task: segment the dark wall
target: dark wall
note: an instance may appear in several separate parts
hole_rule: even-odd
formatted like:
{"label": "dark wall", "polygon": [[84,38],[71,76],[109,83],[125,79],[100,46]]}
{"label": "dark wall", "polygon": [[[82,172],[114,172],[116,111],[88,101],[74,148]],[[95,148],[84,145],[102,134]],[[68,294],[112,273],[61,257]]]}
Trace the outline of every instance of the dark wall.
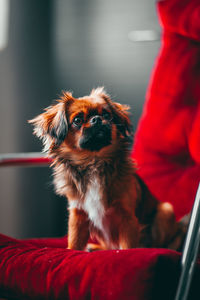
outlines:
{"label": "dark wall", "polygon": [[[130,104],[133,112],[133,122],[136,128],[145,96],[146,88],[152,66],[159,47],[159,42],[139,43],[132,43],[128,37],[130,31],[138,29],[154,29],[159,30],[156,14],[154,1],[144,0],[140,1],[132,0],[119,1],[113,0],[84,0],[10,0],[9,27],[9,38],[7,47],[0,51],[0,153],[41,151],[41,143],[32,134],[32,128],[26,121],[39,113],[55,99],[62,89],[73,90],[75,96],[82,96],[89,93],[92,88],[103,84],[106,89],[117,101]],[[51,172],[48,168],[18,168],[11,167],[0,169],[0,232],[17,237],[61,236],[66,232],[67,224],[66,200],[55,195],[53,190]]]}
{"label": "dark wall", "polygon": [[[32,134],[32,128],[26,121],[40,112],[43,107],[47,106],[56,93],[55,76],[52,65],[52,1],[28,0],[11,0],[10,11],[9,39],[7,48],[0,52],[0,129],[0,151],[3,153],[16,152],[41,151],[41,144]],[[10,168],[0,168],[0,231],[7,234],[17,237],[42,236],[56,235],[63,234],[64,230],[65,208],[65,202],[54,194],[51,182],[51,171],[47,168]]]}

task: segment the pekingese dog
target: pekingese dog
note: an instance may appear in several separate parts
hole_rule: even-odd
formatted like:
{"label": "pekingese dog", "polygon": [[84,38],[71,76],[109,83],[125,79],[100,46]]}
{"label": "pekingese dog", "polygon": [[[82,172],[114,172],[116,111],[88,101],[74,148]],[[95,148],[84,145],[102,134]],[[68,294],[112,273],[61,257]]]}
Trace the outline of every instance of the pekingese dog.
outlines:
{"label": "pekingese dog", "polygon": [[154,199],[146,201],[143,185],[135,172],[135,164],[131,158],[129,153],[132,130],[128,112],[129,107],[112,101],[103,88],[93,89],[90,95],[80,98],[74,98],[70,92],[64,92],[58,101],[47,109],[40,115],[30,121],[34,126],[34,133],[43,141],[44,149],[53,160],[52,166],[54,171],[54,181],[56,192],[68,199],[69,216],[68,227],[68,249],[85,250],[89,237],[95,238],[99,243],[101,249],[125,249],[143,246],[162,246],[168,242],[178,229],[174,216],[172,206],[167,203],[158,204]]}

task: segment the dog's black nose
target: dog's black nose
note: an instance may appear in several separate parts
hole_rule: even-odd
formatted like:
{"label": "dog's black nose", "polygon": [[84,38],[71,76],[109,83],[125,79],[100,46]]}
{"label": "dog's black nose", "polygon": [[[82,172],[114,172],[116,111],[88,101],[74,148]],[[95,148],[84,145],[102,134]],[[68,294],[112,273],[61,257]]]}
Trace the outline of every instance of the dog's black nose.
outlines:
{"label": "dog's black nose", "polygon": [[102,120],[100,116],[98,115],[94,116],[90,119],[91,126],[92,125],[101,125],[102,124]]}

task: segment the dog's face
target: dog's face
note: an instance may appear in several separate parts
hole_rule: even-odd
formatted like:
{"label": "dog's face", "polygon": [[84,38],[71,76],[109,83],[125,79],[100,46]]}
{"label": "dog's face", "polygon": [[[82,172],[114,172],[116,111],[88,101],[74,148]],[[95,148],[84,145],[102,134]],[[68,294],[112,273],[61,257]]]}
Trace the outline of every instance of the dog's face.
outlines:
{"label": "dog's face", "polygon": [[104,147],[110,145],[112,141],[112,135],[114,130],[112,122],[112,114],[108,106],[104,103],[93,103],[90,98],[86,99],[87,98],[75,102],[70,106],[69,111],[69,120],[70,138],[71,142],[75,147],[79,149],[83,149],[91,151],[98,151]]}
{"label": "dog's face", "polygon": [[94,90],[93,89],[90,95],[77,99],[73,97],[71,93],[65,92],[55,105],[48,107],[43,114],[42,114],[29,122],[35,125],[34,133],[43,140],[45,147],[45,151],[50,152],[54,151],[59,148],[65,149],[82,153],[85,151],[93,152],[99,152],[117,141],[131,135],[131,126],[127,111],[129,107],[118,103],[112,102],[108,95],[104,92],[103,88],[98,88]]}

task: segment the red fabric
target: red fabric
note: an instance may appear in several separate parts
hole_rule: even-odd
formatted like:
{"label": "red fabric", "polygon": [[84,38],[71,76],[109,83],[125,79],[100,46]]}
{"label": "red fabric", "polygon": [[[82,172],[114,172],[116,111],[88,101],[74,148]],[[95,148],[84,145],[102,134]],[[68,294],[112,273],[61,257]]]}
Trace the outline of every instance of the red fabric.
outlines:
{"label": "red fabric", "polygon": [[135,142],[132,155],[136,160],[138,164],[138,174],[146,184],[153,195],[160,201],[173,203],[177,219],[181,218],[191,210],[200,178],[200,0],[166,0],[158,2],[158,10],[163,29],[162,45],[150,83],[147,93],[146,100],[143,111],[137,130],[135,137]]}
{"label": "red fabric", "polygon": [[[141,249],[121,250],[101,251],[90,253],[79,251],[67,250],[66,247],[67,242],[66,238],[48,239],[19,241],[2,235],[0,235],[0,297],[5,297],[13,299],[68,299],[79,300],[83,299],[122,300],[130,299],[145,300],[157,300],[173,299],[179,274],[179,266],[180,256],[177,252],[164,249]],[[199,287],[200,265],[198,265],[195,274],[190,299],[197,299],[194,295],[200,295]]]}

